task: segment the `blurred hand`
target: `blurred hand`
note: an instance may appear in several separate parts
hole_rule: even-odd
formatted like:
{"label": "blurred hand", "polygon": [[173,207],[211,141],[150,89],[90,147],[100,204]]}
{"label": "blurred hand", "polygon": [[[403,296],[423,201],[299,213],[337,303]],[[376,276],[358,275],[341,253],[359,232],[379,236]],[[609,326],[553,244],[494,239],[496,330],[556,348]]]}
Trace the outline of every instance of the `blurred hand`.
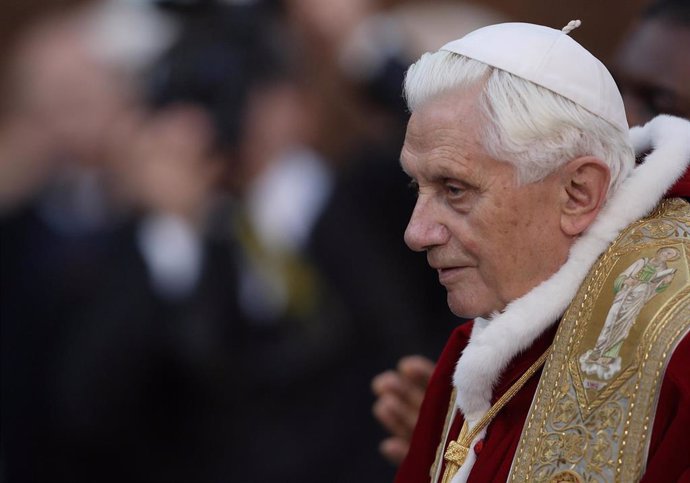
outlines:
{"label": "blurred hand", "polygon": [[421,356],[408,356],[401,359],[398,364],[397,369],[384,372],[376,376],[372,382],[372,390],[378,398],[373,407],[374,416],[392,435],[381,442],[380,450],[384,457],[396,465],[401,463],[408,451],[412,434],[418,418],[425,392],[434,369],[434,362]]}

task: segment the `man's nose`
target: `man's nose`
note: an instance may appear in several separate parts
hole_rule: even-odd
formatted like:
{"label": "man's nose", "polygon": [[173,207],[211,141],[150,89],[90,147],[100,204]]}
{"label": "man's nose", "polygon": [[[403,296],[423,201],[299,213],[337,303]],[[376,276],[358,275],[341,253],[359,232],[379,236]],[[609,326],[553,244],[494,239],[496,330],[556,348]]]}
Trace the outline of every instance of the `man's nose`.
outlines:
{"label": "man's nose", "polygon": [[417,201],[404,235],[405,241],[409,248],[415,251],[424,251],[434,246],[441,245],[448,241],[449,232],[445,225],[438,220],[437,211],[432,205],[431,200],[424,199],[420,196]]}

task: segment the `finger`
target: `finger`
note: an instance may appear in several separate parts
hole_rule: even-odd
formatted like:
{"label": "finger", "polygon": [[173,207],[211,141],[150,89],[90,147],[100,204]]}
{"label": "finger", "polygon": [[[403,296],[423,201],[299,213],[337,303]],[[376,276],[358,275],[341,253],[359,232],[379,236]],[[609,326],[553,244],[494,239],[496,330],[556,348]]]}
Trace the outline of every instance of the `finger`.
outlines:
{"label": "finger", "polygon": [[428,384],[434,369],[434,365],[431,361],[420,356],[411,356],[401,360],[399,364],[399,373],[402,379],[402,384],[405,390],[404,397],[410,406],[417,409],[420,407],[424,398]]}
{"label": "finger", "polygon": [[409,440],[396,437],[392,437],[384,440],[380,443],[379,448],[380,453],[390,462],[397,466],[401,464],[409,450]]}
{"label": "finger", "polygon": [[426,384],[416,384],[412,382],[398,371],[387,371],[376,376],[372,382],[372,389],[375,394],[380,397],[386,394],[396,397],[409,406],[409,410],[415,411],[419,409],[423,400],[426,388]]}
{"label": "finger", "polygon": [[[421,403],[423,399],[424,393],[423,391],[412,391],[407,394],[408,398],[405,402],[405,404],[401,406],[401,412],[399,413],[399,417],[402,421],[404,427],[406,431],[406,435],[410,436],[414,430],[419,416]],[[410,404],[409,399],[411,398],[415,398],[420,402],[416,405]]]}
{"label": "finger", "polygon": [[394,436],[406,437],[412,432],[406,421],[410,420],[404,416],[406,410],[405,406],[399,398],[386,394],[377,400],[372,409],[374,416],[384,428]]}
{"label": "finger", "polygon": [[372,411],[375,417],[387,431],[396,436],[404,436],[407,432],[404,427],[400,415],[399,402],[389,395],[385,395],[380,397],[379,397],[373,406]]}
{"label": "finger", "polygon": [[398,370],[403,377],[415,384],[426,387],[433,373],[435,365],[432,361],[425,357],[417,355],[410,356],[404,357],[398,362]]}
{"label": "finger", "polygon": [[418,414],[417,409],[411,407],[401,399],[393,394],[387,393],[380,397],[373,406],[373,413],[377,420],[390,432],[395,436],[409,438],[414,429]]}
{"label": "finger", "polygon": [[378,397],[385,393],[390,392],[400,394],[404,393],[403,382],[401,376],[396,371],[390,370],[382,373],[374,377],[371,384],[372,390]]}

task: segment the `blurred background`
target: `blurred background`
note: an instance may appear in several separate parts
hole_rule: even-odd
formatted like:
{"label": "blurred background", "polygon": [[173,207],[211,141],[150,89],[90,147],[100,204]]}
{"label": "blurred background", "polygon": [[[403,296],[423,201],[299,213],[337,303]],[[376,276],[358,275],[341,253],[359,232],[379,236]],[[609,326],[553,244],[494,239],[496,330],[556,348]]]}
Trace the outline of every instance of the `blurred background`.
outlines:
{"label": "blurred background", "polygon": [[0,263],[1,369],[0,481],[262,482],[379,482],[392,480],[395,469],[376,450],[384,434],[371,415],[370,379],[408,353],[436,357],[457,320],[446,310],[445,293],[422,255],[411,253],[401,237],[415,200],[397,163],[408,115],[400,92],[404,70],[420,55],[485,24],[511,20],[535,22],[559,28],[578,17],[584,24],[572,35],[607,63],[647,2],[643,0],[515,1],[274,0],[268,1],[5,0],[0,18]]}

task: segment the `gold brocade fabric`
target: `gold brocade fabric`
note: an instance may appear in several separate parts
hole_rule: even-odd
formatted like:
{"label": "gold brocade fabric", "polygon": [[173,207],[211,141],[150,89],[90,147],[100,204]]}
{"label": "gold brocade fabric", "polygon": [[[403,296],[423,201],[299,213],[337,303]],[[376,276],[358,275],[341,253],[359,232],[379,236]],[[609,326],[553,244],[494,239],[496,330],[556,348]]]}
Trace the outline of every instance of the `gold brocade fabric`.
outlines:
{"label": "gold brocade fabric", "polygon": [[663,200],[650,216],[629,226],[597,261],[562,319],[553,344],[553,351],[546,363],[514,459],[509,482],[637,482],[644,473],[656,406],[665,369],[676,346],[690,330],[690,204],[679,199]]}

